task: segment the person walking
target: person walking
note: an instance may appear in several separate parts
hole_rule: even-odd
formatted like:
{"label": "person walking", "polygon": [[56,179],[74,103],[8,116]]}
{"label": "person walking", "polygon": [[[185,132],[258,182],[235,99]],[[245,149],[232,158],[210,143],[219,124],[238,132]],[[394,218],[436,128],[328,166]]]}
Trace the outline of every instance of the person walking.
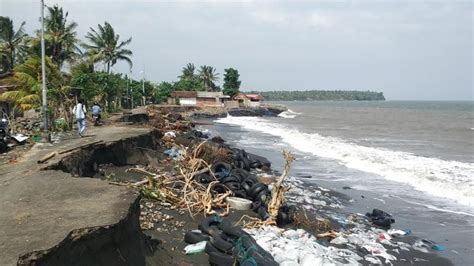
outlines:
{"label": "person walking", "polygon": [[84,106],[82,99],[79,99],[77,105],[74,106],[73,111],[74,114],[76,118],[78,129],[80,137],[84,137],[84,133],[86,129],[86,109]]}

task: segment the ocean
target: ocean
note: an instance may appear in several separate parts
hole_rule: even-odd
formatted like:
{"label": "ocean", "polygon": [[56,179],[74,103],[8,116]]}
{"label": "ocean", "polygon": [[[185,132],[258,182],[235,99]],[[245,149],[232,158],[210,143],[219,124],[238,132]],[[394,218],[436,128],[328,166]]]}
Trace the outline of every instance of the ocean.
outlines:
{"label": "ocean", "polygon": [[315,182],[355,198],[353,205],[347,207],[348,211],[363,212],[376,207],[392,213],[397,219],[397,227],[411,228],[420,237],[430,239],[447,245],[448,249],[443,255],[460,265],[473,260],[474,246],[474,102],[389,101],[381,102],[357,102],[293,101],[277,103],[286,105],[289,109],[278,117],[229,117],[217,119],[211,130],[221,135],[232,144],[269,158],[273,163],[275,169],[281,169],[283,162],[279,151],[286,149],[294,153],[297,159],[292,169],[292,175],[311,175],[307,182]]}

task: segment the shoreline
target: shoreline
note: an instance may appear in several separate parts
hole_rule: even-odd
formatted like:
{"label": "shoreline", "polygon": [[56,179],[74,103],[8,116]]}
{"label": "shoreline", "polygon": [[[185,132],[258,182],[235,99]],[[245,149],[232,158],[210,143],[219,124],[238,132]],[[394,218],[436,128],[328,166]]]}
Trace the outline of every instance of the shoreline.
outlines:
{"label": "shoreline", "polygon": [[[125,173],[125,169],[133,165],[153,165],[164,168],[159,171],[173,171],[170,164],[162,164],[159,160],[169,160],[163,154],[165,147],[154,140],[146,141],[127,141],[132,149],[130,154],[123,154],[127,156],[117,161],[115,156],[122,153],[109,145],[104,146],[98,145],[92,147],[91,153],[84,153],[82,148],[72,157],[57,158],[49,169],[57,171],[62,170],[64,175],[74,175],[94,177],[93,173],[99,178],[113,186],[115,182],[135,182],[140,180],[144,177]],[[147,255],[142,254],[146,264],[153,265],[162,263],[177,264],[184,262],[201,265],[208,263],[208,258],[205,253],[189,256],[184,254],[182,250],[186,245],[183,240],[185,232],[196,228],[203,216],[199,215],[193,220],[186,211],[179,210],[168,204],[159,203],[142,198],[140,202],[141,211],[140,218],[143,233],[152,239],[147,240],[141,239],[154,251]],[[315,199],[321,201],[327,200],[335,202],[325,204],[322,213],[328,217],[333,213],[337,213],[332,208],[331,204],[348,203],[346,195],[325,189],[315,185],[323,198]],[[450,262],[431,253],[419,253],[411,251],[401,257],[407,260],[417,258],[426,259],[433,265],[449,265]],[[148,126],[160,120],[150,115],[150,121],[144,119],[142,115],[138,115],[139,121],[134,123],[133,115],[126,120],[136,127],[141,125]],[[247,212],[232,211],[229,216],[230,221],[236,221]],[[307,192],[292,196],[292,201],[304,198],[301,194],[307,194]],[[339,224],[334,220],[335,229],[345,227]],[[183,129],[181,134],[186,135],[192,129]],[[85,164],[76,164],[86,158]],[[323,247],[328,245],[327,240],[322,242]],[[98,160],[98,165],[93,164],[93,160]],[[173,123],[180,124],[179,118]],[[246,214],[255,216],[255,212]],[[96,158],[93,154],[99,151]],[[162,134],[168,130],[163,128]],[[93,172],[87,174],[86,169]],[[288,227],[297,229],[294,225]],[[360,262],[366,264],[365,259]],[[156,161],[151,160],[151,155]],[[298,183],[296,178],[293,183]],[[170,114],[176,114],[173,110]],[[169,113],[166,119],[170,119]],[[120,142],[124,138],[119,138]]]}
{"label": "shoreline", "polygon": [[[345,203],[343,209],[333,209],[329,212],[334,214],[338,213],[347,216],[353,213],[360,212],[364,213],[368,211],[367,206],[368,205],[383,209],[388,207],[381,204],[367,193],[364,193],[353,189],[345,190],[335,190],[331,189],[328,193],[331,193],[335,195]],[[411,251],[403,254],[401,258],[408,261],[410,257],[415,258],[422,258],[431,261],[428,265],[451,265],[452,263],[438,252],[423,253],[418,251]],[[318,187],[318,184],[327,184],[331,181],[315,180],[311,177],[312,173],[307,171],[300,173],[303,177],[299,178],[295,177],[297,181],[301,181],[305,183],[305,186],[311,186]],[[414,235],[407,237],[413,243],[418,238],[415,231]],[[359,203],[363,200],[365,207],[361,205],[357,206],[358,202],[356,197],[359,197]],[[206,128],[211,128],[210,130],[216,130],[216,127],[208,126],[202,126]],[[233,130],[233,127],[222,126],[229,130]],[[218,134],[225,135],[227,131],[215,133]],[[396,222],[391,228],[399,228]],[[267,158],[273,163],[272,158]],[[367,196],[361,199],[361,196],[365,195]],[[355,203],[350,199],[356,199]],[[253,148],[249,150],[253,153]],[[245,146],[241,146],[241,148],[246,148]],[[397,220],[397,216],[393,217]],[[244,131],[244,134],[249,134]],[[396,266],[397,261],[394,261]],[[295,176],[296,172],[292,174]],[[387,211],[391,211],[388,208]],[[399,260],[398,263],[402,263]]]}

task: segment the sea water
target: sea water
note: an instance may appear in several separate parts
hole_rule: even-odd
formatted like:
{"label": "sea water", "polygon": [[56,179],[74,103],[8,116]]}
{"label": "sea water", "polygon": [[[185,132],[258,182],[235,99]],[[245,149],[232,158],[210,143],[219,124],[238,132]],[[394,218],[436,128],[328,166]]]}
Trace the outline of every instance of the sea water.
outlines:
{"label": "sea water", "polygon": [[372,193],[372,200],[379,202],[379,206],[365,206],[383,208],[402,217],[406,216],[406,221],[398,220],[398,224],[409,226],[418,230],[423,237],[453,241],[451,258],[460,253],[473,253],[474,223],[474,102],[410,102],[398,101],[376,102],[328,102],[312,101],[296,102],[278,102],[287,105],[290,110],[275,118],[261,117],[229,117],[216,119],[216,131],[225,132],[225,138],[233,144],[271,158],[278,168],[283,163],[278,154],[280,150],[287,149],[295,153],[297,159],[292,170],[293,174],[311,174],[313,182],[323,182],[331,185],[335,189],[348,186],[359,191]]}

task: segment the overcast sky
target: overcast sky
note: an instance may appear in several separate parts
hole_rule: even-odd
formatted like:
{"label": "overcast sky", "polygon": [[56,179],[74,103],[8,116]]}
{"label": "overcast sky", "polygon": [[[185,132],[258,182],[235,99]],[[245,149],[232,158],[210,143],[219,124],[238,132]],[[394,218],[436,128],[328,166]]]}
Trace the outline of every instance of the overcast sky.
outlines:
{"label": "overcast sky", "polygon": [[[69,12],[69,19],[79,23],[78,34],[81,40],[90,28],[107,20],[122,38],[132,37],[133,41],[129,47],[133,52],[133,75],[139,79],[143,70],[146,78],[155,82],[176,80],[183,66],[190,62],[197,66],[205,64],[216,67],[221,78],[225,68],[234,67],[240,71],[243,90],[269,90],[350,89],[383,91],[388,100],[473,100],[473,15],[473,2],[452,0],[440,1],[403,0],[381,1],[222,1],[136,1],[44,0],[47,5],[52,6],[57,3]],[[28,34],[39,28],[40,1],[12,0],[0,0],[0,15],[12,17],[17,28],[21,21],[25,21]],[[116,72],[128,73],[128,66],[124,63],[119,63],[112,69]]]}

